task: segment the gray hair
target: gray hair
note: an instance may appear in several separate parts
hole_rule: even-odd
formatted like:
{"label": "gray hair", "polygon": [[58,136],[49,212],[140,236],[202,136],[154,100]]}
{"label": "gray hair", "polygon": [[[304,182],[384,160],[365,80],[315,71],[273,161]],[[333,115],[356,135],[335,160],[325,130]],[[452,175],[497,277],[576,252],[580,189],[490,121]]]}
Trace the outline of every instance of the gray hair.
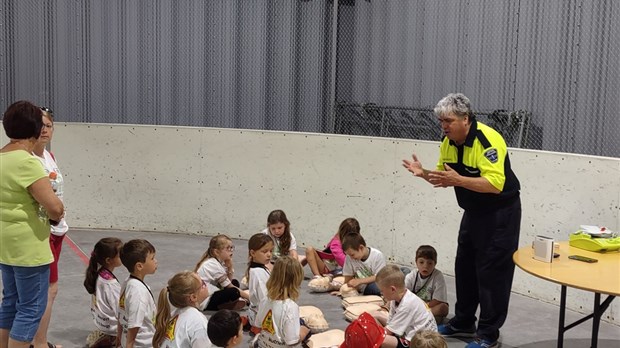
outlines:
{"label": "gray hair", "polygon": [[462,118],[469,115],[470,121],[473,120],[473,113],[471,107],[470,100],[464,94],[460,93],[450,93],[445,97],[438,102],[434,109],[434,112],[438,117],[452,113],[457,116]]}

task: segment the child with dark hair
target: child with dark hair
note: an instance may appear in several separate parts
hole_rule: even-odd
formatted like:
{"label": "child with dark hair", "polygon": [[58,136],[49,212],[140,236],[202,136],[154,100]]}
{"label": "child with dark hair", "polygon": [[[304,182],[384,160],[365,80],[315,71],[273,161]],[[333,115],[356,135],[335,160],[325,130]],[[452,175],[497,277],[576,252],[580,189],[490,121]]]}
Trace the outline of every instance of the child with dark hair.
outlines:
{"label": "child with dark hair", "polygon": [[243,324],[240,316],[237,312],[230,310],[224,309],[218,311],[210,318],[207,329],[208,335],[212,343],[218,347],[229,348],[239,346],[243,339]]}
{"label": "child with dark hair", "polygon": [[342,247],[342,241],[346,235],[353,233],[360,233],[360,226],[358,221],[354,218],[347,218],[342,221],[337,232],[331,239],[326,247],[322,252],[318,252],[315,248],[310,246],[306,248],[305,254],[306,256],[306,261],[310,268],[315,278],[319,278],[323,275],[328,274],[334,274],[342,271],[346,257]]}
{"label": "child with dark hair", "polygon": [[347,256],[343,268],[343,273],[345,284],[357,290],[365,295],[380,295],[380,291],[375,281],[375,276],[386,264],[386,260],[382,252],[375,248],[367,247],[364,239],[360,234],[352,233],[344,237],[342,245],[343,249]]}
{"label": "child with dark hair", "polygon": [[445,279],[441,271],[435,268],[437,261],[437,253],[434,247],[427,245],[422,245],[417,249],[416,254],[415,261],[417,269],[408,274],[405,279],[405,287],[425,301],[431,310],[438,324],[442,323],[444,318],[448,315],[449,309]]}
{"label": "child with dark hair", "polygon": [[272,252],[274,245],[272,239],[268,235],[261,233],[256,233],[248,240],[248,255],[249,259],[248,268],[246,272],[246,277],[248,281],[248,288],[250,304],[248,314],[248,318],[251,325],[250,331],[254,334],[260,333],[260,323],[255,323],[256,316],[258,311],[259,304],[267,297],[267,291],[266,284],[270,276],[270,269],[269,269]]}
{"label": "child with dark hair", "polygon": [[156,312],[155,300],[150,288],[144,281],[146,275],[154,274],[157,269],[157,261],[155,257],[155,249],[152,244],[143,239],[134,239],[123,245],[120,254],[121,261],[130,274],[122,287],[118,305],[119,327],[118,334],[121,339],[121,345],[125,348],[143,348],[152,347],[152,342],[155,331],[154,323]]}
{"label": "child with dark hair", "polygon": [[267,228],[261,232],[268,235],[272,238],[274,245],[272,256],[271,263],[275,263],[278,258],[285,255],[290,256],[295,259],[299,260],[301,259],[305,264],[305,258],[299,256],[297,252],[297,245],[295,237],[291,232],[290,223],[284,211],[280,210],[275,210],[270,212],[267,219]]}
{"label": "child with dark hair", "polygon": [[99,347],[107,347],[116,345],[118,339],[117,334],[118,318],[118,303],[121,289],[121,285],[113,272],[115,268],[121,266],[120,253],[123,244],[120,239],[112,237],[105,237],[96,243],[91,254],[88,266],[86,270],[85,279],[83,284],[87,292],[92,295],[91,307],[91,311],[95,325],[98,328],[88,336],[87,343],[90,348]]}

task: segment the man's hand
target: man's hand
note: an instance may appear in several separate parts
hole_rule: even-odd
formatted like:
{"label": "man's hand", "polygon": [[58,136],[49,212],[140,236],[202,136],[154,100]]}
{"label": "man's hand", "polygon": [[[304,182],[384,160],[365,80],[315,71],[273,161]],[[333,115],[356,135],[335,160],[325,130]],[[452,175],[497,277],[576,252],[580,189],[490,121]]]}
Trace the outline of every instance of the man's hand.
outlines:
{"label": "man's hand", "polygon": [[415,176],[423,177],[424,175],[424,171],[421,163],[417,157],[414,152],[414,154],[412,154],[412,161],[407,160],[403,158],[402,164],[404,168],[405,168]]}
{"label": "man's hand", "polygon": [[461,186],[461,181],[462,177],[447,164],[444,164],[445,171],[430,171],[428,174],[429,179],[427,180],[436,188],[442,188],[456,186]]}

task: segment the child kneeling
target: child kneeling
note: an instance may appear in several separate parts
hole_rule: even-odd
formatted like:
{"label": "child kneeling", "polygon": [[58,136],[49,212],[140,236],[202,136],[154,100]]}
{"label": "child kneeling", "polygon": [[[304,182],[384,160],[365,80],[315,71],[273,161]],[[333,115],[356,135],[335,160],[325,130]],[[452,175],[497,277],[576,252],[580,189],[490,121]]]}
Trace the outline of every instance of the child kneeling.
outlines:
{"label": "child kneeling", "polygon": [[410,347],[410,343],[417,331],[424,330],[437,331],[437,326],[434,317],[432,313],[424,301],[410,291],[405,286],[405,276],[398,266],[393,264],[389,264],[380,270],[376,276],[376,282],[384,298],[390,302],[390,308],[387,320],[384,316],[376,315],[377,320],[385,327],[386,333],[386,337],[381,347],[388,348],[401,348]]}

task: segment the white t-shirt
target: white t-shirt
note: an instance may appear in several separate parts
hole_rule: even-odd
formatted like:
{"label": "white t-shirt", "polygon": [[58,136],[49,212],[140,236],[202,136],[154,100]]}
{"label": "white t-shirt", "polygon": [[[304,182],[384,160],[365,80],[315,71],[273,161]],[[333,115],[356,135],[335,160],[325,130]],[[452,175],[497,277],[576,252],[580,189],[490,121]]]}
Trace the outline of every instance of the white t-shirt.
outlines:
{"label": "white t-shirt", "polygon": [[118,326],[117,311],[121,288],[120,284],[113,274],[106,269],[100,269],[96,283],[95,294],[91,295],[91,312],[96,328],[107,335],[117,336],[117,324]]}
{"label": "white t-shirt", "polygon": [[170,319],[166,326],[166,333],[165,338],[159,348],[211,348],[213,346],[207,335],[207,329],[208,321],[206,317],[194,307],[186,307],[181,309],[171,306],[171,310]]}
{"label": "white t-shirt", "polygon": [[250,298],[250,304],[248,313],[249,321],[253,326],[260,327],[260,323],[256,323],[255,320],[257,316],[259,306],[262,300],[267,298],[267,293],[266,282],[268,281],[270,274],[269,270],[262,266],[251,266],[249,270],[249,277],[248,286]]}
{"label": "white t-shirt", "polygon": [[437,327],[436,322],[432,313],[424,301],[408,290],[406,292],[399,304],[397,306],[395,301],[391,301],[389,314],[386,328],[398,337],[402,337],[409,341],[411,341],[415,333],[420,330],[426,330],[437,331]]}
{"label": "white t-shirt", "polygon": [[428,302],[434,299],[448,304],[447,290],[444,276],[440,270],[435,269],[430,276],[424,279],[419,276],[419,271],[416,269],[409,273],[405,278],[405,287],[426,302]]}
{"label": "white t-shirt", "polygon": [[[64,180],[63,176],[58,167],[54,159],[48,151],[45,148],[43,152],[43,157],[41,157],[34,155],[42,164],[45,171],[48,176],[51,172],[55,172],[57,176],[55,180],[57,184],[55,193],[60,200],[63,201],[63,192]],[[63,236],[68,231],[69,227],[66,222],[64,217],[56,226],[51,226],[51,233],[58,236]]]}
{"label": "white t-shirt", "polygon": [[202,280],[206,281],[208,286],[209,296],[201,305],[205,309],[213,293],[226,287],[232,283],[227,274],[228,268],[221,263],[215,258],[211,257],[201,263],[200,267],[198,269],[197,273],[201,278]]}
{"label": "white t-shirt", "polygon": [[[364,261],[352,259],[350,256],[346,256],[343,268],[343,276],[351,276],[358,279],[365,278],[375,275],[384,267],[386,266],[386,260],[382,252],[375,248],[369,248],[370,252],[368,258]],[[363,284],[358,287],[358,291],[363,292],[367,284]]]}
{"label": "white t-shirt", "polygon": [[[271,233],[268,228],[267,228],[262,231],[262,233],[269,235],[272,239],[274,244],[274,247],[272,253],[272,259],[271,257],[272,262],[275,262],[282,254],[281,248],[280,245],[280,239],[276,237],[272,234]],[[294,250],[296,251],[297,249],[296,239],[292,233],[290,233],[291,239],[289,249],[289,251]]]}
{"label": "white t-shirt", "polygon": [[155,330],[154,326],[156,313],[156,305],[150,289],[145,283],[138,279],[129,277],[122,286],[118,309],[119,323],[122,327],[122,333],[121,342],[123,347],[127,347],[127,330],[131,328],[139,328],[135,341],[134,347],[139,348],[143,348],[152,347],[152,341]]}
{"label": "white t-shirt", "polygon": [[257,319],[260,328],[262,329],[257,340],[259,348],[279,348],[290,347],[301,348],[300,335],[300,326],[299,307],[293,300],[289,299],[283,301],[279,300],[275,301],[266,298],[260,303]]}

